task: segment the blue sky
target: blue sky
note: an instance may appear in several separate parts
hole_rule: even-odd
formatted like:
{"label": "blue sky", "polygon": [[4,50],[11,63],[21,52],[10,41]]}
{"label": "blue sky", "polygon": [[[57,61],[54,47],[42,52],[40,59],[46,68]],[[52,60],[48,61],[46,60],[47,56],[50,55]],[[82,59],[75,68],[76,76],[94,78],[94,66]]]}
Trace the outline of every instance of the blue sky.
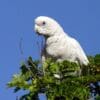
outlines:
{"label": "blue sky", "polygon": [[[37,45],[37,41],[41,43],[41,39],[37,37],[34,31],[33,30],[34,23],[34,19],[38,16],[42,15],[49,16],[57,20],[63,27],[66,32],[70,35],[76,38],[80,43],[88,55],[94,55],[98,53],[100,53],[100,7],[100,1],[98,0],[0,0],[0,98],[3,100],[15,100],[16,96],[18,96],[22,94],[22,92],[20,92],[16,94],[14,94],[12,89],[7,89],[6,87],[6,83],[11,80],[11,78],[13,74],[18,72],[19,71],[20,63],[29,56],[31,56],[35,59],[39,59],[39,48]],[[19,44],[22,37],[22,42],[23,56],[20,51]],[[44,100],[44,97],[42,95],[41,100]]]}

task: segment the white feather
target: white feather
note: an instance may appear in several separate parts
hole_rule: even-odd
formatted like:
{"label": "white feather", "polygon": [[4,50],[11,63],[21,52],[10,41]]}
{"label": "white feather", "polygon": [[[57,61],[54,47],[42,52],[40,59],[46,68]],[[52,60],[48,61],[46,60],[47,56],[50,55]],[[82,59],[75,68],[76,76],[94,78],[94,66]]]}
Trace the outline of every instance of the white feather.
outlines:
{"label": "white feather", "polygon": [[[69,61],[78,63],[82,65],[88,65],[89,62],[85,53],[77,40],[73,38],[66,34],[61,26],[53,19],[49,17],[43,16],[39,16],[41,17],[37,17],[35,20],[35,31],[44,36],[46,40],[45,42],[45,46],[43,51],[42,54],[43,62],[44,62],[46,58],[50,57],[54,58],[58,61],[68,60]],[[45,22],[45,25],[41,24],[44,22]]]}

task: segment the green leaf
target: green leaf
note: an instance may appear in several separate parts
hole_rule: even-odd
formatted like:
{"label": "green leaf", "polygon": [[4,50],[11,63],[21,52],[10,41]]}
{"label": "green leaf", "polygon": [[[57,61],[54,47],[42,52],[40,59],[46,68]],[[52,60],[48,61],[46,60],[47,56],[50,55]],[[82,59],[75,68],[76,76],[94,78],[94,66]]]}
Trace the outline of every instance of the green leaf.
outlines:
{"label": "green leaf", "polygon": [[[79,66],[78,64],[71,62],[67,61],[59,62],[55,62],[55,60],[51,59],[47,59],[47,60],[44,65],[41,65],[39,61],[34,61],[33,62],[32,57],[29,57],[27,61],[22,64],[20,68],[20,72],[18,74],[14,74],[11,81],[9,82],[8,82],[7,86],[10,88],[14,87],[14,92],[18,92],[20,90],[27,90],[30,92],[20,97],[20,100],[39,100],[38,97],[38,93],[45,93],[47,97],[48,100],[54,100],[55,98],[59,98],[63,97],[67,99],[65,100],[73,100],[73,98],[78,98],[81,100],[87,100],[87,99],[89,96],[89,92],[90,92],[89,88],[89,84],[92,82],[95,82],[100,80],[100,73],[97,73],[98,68],[100,68],[99,66],[100,64],[100,54],[97,54],[95,57],[91,56],[88,57],[88,58],[90,62],[89,66]],[[71,75],[71,73],[75,73],[73,72],[78,71],[83,67],[84,75],[77,76],[73,75]],[[58,79],[54,77],[54,74],[57,74],[61,76],[62,77]],[[44,73],[45,70],[45,75]]]}

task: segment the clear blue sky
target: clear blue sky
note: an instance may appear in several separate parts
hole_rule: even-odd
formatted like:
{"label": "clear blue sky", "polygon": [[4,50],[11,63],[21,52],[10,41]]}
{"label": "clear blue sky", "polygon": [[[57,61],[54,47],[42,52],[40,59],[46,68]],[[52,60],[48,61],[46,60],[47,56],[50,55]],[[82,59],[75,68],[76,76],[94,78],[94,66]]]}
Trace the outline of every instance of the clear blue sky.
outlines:
{"label": "clear blue sky", "polygon": [[[11,78],[13,74],[18,72],[19,70],[20,65],[21,61],[25,59],[29,56],[31,56],[35,59],[39,58],[38,52],[39,53],[38,47],[36,41],[39,41],[38,38],[33,31],[33,25],[34,25],[33,21],[37,16],[44,15],[52,17],[56,19],[63,27],[65,31],[78,40],[88,55],[94,55],[98,53],[100,53],[100,0],[0,0],[0,96],[1,100],[15,100],[16,96],[22,94],[22,92],[20,92],[16,94],[13,93],[12,89],[7,89],[6,87],[6,83],[11,80]],[[21,55],[19,47],[19,43],[21,38],[23,38],[22,46],[24,54],[22,55]],[[44,100],[44,97],[41,97],[41,100]]]}

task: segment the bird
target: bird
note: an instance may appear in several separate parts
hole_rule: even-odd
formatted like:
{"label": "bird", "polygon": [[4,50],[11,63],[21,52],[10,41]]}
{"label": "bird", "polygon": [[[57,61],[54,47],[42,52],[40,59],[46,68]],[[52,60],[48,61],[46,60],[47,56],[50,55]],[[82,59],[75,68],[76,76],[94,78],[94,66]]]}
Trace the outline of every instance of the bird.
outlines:
{"label": "bird", "polygon": [[59,23],[54,19],[50,17],[46,16],[37,16],[35,20],[35,24],[34,29],[37,34],[40,35],[44,36],[45,40],[44,46],[42,51],[42,55],[41,60],[42,58],[42,62],[43,64],[46,60],[46,59],[50,58],[54,59],[58,62],[61,62],[65,60],[72,62],[74,62],[80,65],[81,66],[87,66],[89,63],[89,61],[83,49],[78,41],[74,38],[68,35],[68,33],[66,33]]}

